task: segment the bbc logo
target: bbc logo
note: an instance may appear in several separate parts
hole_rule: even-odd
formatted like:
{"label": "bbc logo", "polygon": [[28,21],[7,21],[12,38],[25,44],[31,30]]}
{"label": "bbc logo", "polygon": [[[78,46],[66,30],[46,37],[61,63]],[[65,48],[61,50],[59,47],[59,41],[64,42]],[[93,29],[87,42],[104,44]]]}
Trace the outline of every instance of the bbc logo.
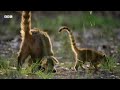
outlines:
{"label": "bbc logo", "polygon": [[13,18],[13,15],[4,15],[4,18]]}

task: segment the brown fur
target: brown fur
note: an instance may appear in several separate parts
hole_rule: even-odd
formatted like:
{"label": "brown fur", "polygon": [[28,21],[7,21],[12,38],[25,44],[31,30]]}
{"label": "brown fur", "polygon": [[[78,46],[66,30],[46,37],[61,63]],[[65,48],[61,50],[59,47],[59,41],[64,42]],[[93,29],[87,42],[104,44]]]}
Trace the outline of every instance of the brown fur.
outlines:
{"label": "brown fur", "polygon": [[[25,60],[28,56],[32,56],[31,57],[29,60],[29,67],[32,63],[36,63],[36,60],[40,60],[39,61],[45,56],[54,56],[54,53],[53,53],[51,41],[49,35],[47,34],[48,33],[41,30],[34,28],[35,29],[31,29],[31,12],[29,11],[24,11],[22,12],[21,27],[21,32],[22,40],[18,56],[18,70],[20,69],[25,61]],[[57,60],[56,58],[56,62],[58,62]]]}
{"label": "brown fur", "polygon": [[56,62],[56,59],[55,57],[51,56],[45,56],[45,58],[44,56],[40,62],[41,68],[42,69],[44,69],[42,70],[48,73],[51,72],[55,72],[53,73],[57,72],[54,66],[55,66],[55,64],[59,62]]}
{"label": "brown fur", "polygon": [[74,69],[77,70],[78,70],[78,68],[80,65],[83,70],[85,68],[82,67],[82,63],[83,64],[87,61],[91,63],[91,66],[92,64],[95,68],[95,71],[99,70],[98,69],[98,64],[100,64],[100,62],[104,61],[101,59],[105,59],[105,55],[99,52],[95,51],[91,49],[85,48],[78,48],[76,45],[76,43],[73,35],[72,32],[68,27],[64,26],[60,28],[59,31],[60,32],[64,31],[65,30],[69,33],[69,37],[71,42],[72,51],[74,52],[75,56],[75,62]]}

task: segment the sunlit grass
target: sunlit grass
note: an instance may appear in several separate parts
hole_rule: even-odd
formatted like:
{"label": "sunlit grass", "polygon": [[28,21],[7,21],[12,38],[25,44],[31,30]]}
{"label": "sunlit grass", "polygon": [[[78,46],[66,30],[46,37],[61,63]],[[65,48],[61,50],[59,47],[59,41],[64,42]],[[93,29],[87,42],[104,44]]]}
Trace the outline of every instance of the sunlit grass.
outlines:
{"label": "sunlit grass", "polygon": [[34,74],[38,75],[41,79],[53,79],[53,78],[55,74],[53,73],[45,73],[41,71],[38,71]]}
{"label": "sunlit grass", "polygon": [[13,68],[14,67],[9,65],[9,60],[6,59],[2,57],[0,57],[0,78],[3,79],[16,79],[23,78],[23,79],[28,77],[32,75],[35,75],[35,77],[39,76],[40,79],[52,79],[54,77],[54,73],[49,73],[43,72],[40,70],[36,70],[36,69],[38,65],[38,63],[36,63],[32,65],[31,66],[31,67],[22,68],[20,71],[17,71],[17,69],[13,69]]}

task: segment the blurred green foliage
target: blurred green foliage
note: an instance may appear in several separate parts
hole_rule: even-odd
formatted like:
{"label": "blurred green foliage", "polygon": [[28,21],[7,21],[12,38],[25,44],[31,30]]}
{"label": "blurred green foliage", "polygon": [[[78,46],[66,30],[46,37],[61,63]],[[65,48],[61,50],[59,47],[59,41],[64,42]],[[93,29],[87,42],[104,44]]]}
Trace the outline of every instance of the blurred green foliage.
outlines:
{"label": "blurred green foliage", "polygon": [[[101,28],[105,29],[118,28],[120,27],[120,21],[117,19],[110,16],[104,17],[105,16],[100,16],[93,13],[91,15],[89,11],[82,11],[82,13],[80,12],[75,11],[71,13],[66,13],[60,12],[60,11],[55,13],[54,11],[50,11],[53,12],[52,15],[48,13],[49,14],[44,14],[44,15],[40,13],[36,12],[33,13],[32,18],[32,27],[34,27],[46,29],[51,30],[53,32],[57,32],[58,28],[62,25],[67,25],[73,28],[75,29],[73,30],[82,30],[83,26],[85,26],[85,28]],[[6,32],[12,33],[16,33],[17,34],[19,32],[20,28],[20,22],[21,14],[17,14],[13,13],[13,18],[8,20],[1,18],[0,19],[4,19],[1,21],[0,25],[1,31],[0,29],[0,34],[2,34]],[[3,20],[4,23],[2,23]]]}

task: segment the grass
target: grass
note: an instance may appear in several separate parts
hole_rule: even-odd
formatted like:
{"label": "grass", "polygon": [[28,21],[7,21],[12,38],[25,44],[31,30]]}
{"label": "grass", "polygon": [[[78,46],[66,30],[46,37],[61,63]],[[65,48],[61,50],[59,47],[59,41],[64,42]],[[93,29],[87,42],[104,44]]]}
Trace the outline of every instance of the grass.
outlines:
{"label": "grass", "polygon": [[[103,30],[103,33],[104,31],[107,35],[110,34],[111,36],[112,32],[112,29],[115,28],[120,28],[120,24],[119,26],[120,21],[117,19],[115,19],[111,17],[104,17],[93,14],[94,13],[90,14],[89,10],[87,13],[87,11],[81,14],[59,14],[55,16],[54,15],[52,16],[47,17],[49,16],[41,16],[35,17],[37,16],[36,14],[34,18],[33,16],[32,19],[32,27],[34,27],[46,29],[49,31],[47,32],[52,32],[56,37],[58,34],[58,28],[63,25],[67,25],[75,30],[82,31],[83,31],[85,27],[86,30],[89,30],[89,28],[98,28]],[[0,25],[1,31],[0,29],[0,34],[3,35],[6,33],[7,36],[8,34],[8,33],[14,36],[14,35],[19,33],[20,29],[20,23],[19,19],[18,22],[15,16],[13,19],[7,21],[6,19],[6,23],[8,24],[2,25],[2,24]]]}
{"label": "grass", "polygon": [[[54,79],[55,73],[48,73],[40,71],[31,72],[31,69],[35,66],[37,65],[35,64],[34,64],[30,67],[28,67],[24,69],[20,70],[22,71],[18,71],[15,69],[9,68],[11,67],[8,62],[5,61],[7,60],[1,57],[0,60],[0,78],[3,79],[32,79],[30,78],[37,79]],[[103,63],[102,65],[102,69],[106,71],[110,71],[111,73],[111,71],[115,73],[115,72],[119,73],[120,73],[120,72],[118,72],[119,70],[118,71],[119,65],[117,68],[116,63],[117,63],[114,57],[107,57],[108,65],[107,63]],[[67,64],[67,62],[63,64],[61,62],[60,66],[65,67],[71,68],[70,67],[74,64],[69,62]],[[76,74],[77,79],[82,78],[81,76]],[[90,78],[91,78],[91,74],[85,74],[88,75],[85,77]]]}
{"label": "grass", "polygon": [[113,71],[115,68],[117,63],[115,58],[113,57],[107,57],[106,60],[108,61],[102,64],[102,68],[108,71]]}
{"label": "grass", "polygon": [[56,31],[61,25],[65,24],[71,27],[74,27],[75,30],[81,30],[83,28],[83,24],[86,28],[99,28],[97,27],[106,29],[113,28],[118,28],[120,27],[119,22],[120,24],[120,21],[111,17],[105,17],[99,16],[92,14],[91,15],[88,13],[84,13],[81,15],[59,15],[54,18],[46,17],[43,19],[42,19],[43,17],[38,19],[37,16],[34,20],[34,26],[39,27],[51,29],[51,30]]}
{"label": "grass", "polygon": [[26,68],[21,70],[21,74],[27,76],[31,75],[35,75],[37,79],[38,76],[39,78],[40,79],[52,79],[54,77],[54,73],[52,73],[42,72],[41,70],[37,70],[37,68],[39,64],[37,63],[34,64],[30,66],[32,67],[28,67]]}
{"label": "grass", "polygon": [[9,61],[7,59],[0,57],[0,69],[8,69],[9,67]]}
{"label": "grass", "polygon": [[11,66],[9,62],[10,61],[2,57],[0,57],[0,78],[3,79],[17,79],[21,78],[22,79],[23,78],[24,79],[33,75],[36,77],[34,78],[43,79],[52,79],[54,77],[54,73],[47,73],[40,71],[32,72],[34,73],[31,72],[32,68],[34,68],[39,64],[34,64],[30,67],[28,67],[24,69],[23,69],[20,71],[15,70],[17,69],[13,69],[13,65]]}
{"label": "grass", "polygon": [[37,71],[36,74],[37,75],[42,79],[53,79],[53,78],[55,74],[53,73],[44,73],[40,71]]}

